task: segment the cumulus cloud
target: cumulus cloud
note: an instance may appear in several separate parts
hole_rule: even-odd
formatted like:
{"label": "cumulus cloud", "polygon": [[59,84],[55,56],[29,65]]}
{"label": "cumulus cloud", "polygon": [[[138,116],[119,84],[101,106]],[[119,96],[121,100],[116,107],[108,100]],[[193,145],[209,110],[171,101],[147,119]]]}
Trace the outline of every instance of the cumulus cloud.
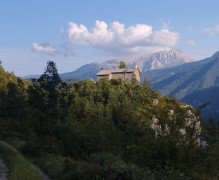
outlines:
{"label": "cumulus cloud", "polygon": [[57,50],[49,44],[47,43],[37,44],[39,43],[33,43],[33,50],[35,51],[49,55],[52,55],[57,54]]}
{"label": "cumulus cloud", "polygon": [[195,46],[196,42],[195,44],[195,40],[188,40],[187,43],[189,46]]}
{"label": "cumulus cloud", "polygon": [[137,54],[154,52],[154,51],[167,49],[170,48],[176,44],[178,39],[179,33],[169,31],[166,27],[156,31],[152,31],[152,26],[144,24],[139,24],[125,28],[125,25],[118,22],[112,22],[109,26],[103,21],[99,21],[97,20],[94,28],[90,30],[84,25],[78,25],[73,22],[69,22],[69,29],[66,31],[67,35],[68,41],[74,44],[90,46],[104,50],[106,52],[113,54]]}
{"label": "cumulus cloud", "polygon": [[208,34],[213,35],[217,33],[219,33],[219,25],[214,26],[216,27],[210,28],[204,28],[203,31]]}

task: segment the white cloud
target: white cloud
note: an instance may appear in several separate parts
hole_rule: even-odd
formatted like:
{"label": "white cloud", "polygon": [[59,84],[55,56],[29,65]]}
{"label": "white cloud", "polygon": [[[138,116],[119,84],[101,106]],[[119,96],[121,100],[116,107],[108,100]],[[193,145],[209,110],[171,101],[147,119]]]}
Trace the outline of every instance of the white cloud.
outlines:
{"label": "white cloud", "polygon": [[206,33],[210,34],[211,35],[215,35],[213,34],[219,33],[219,25],[214,26],[216,27],[210,28],[205,28],[202,30]]}
{"label": "white cloud", "polygon": [[195,44],[195,40],[188,40],[187,43],[189,46],[195,46],[196,42]]}
{"label": "white cloud", "polygon": [[91,46],[100,49],[104,50],[106,52],[113,54],[118,54],[122,55],[127,54],[140,54],[144,53],[144,54],[166,49],[173,47],[177,42],[179,34],[175,32],[171,32],[165,27],[157,31],[152,32],[152,26],[144,24],[139,24],[125,28],[125,25],[118,22],[113,22],[108,26],[105,22],[97,20],[94,28],[89,30],[83,25],[78,25],[73,22],[69,22],[69,28],[67,32],[68,41],[74,44],[81,45]]}
{"label": "white cloud", "polygon": [[57,50],[53,47],[47,43],[37,44],[39,43],[33,43],[33,50],[39,52],[49,55],[53,55],[57,53]]}

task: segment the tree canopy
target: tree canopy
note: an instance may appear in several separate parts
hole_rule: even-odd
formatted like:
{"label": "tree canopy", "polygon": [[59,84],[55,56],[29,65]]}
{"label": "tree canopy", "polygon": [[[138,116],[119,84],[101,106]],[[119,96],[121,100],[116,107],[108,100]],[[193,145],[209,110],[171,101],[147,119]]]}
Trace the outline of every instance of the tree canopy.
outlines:
{"label": "tree canopy", "polygon": [[126,65],[124,61],[121,61],[119,66],[118,67],[119,69],[126,68]]}
{"label": "tree canopy", "polygon": [[218,137],[218,126],[212,124],[202,125],[197,110],[191,106],[180,102],[174,97],[170,98],[152,90],[150,82],[146,79],[143,84],[137,84],[120,80],[110,80],[103,78],[96,83],[89,79],[71,84],[65,84],[59,76],[54,62],[49,61],[44,73],[38,79],[28,82],[8,73],[0,66],[0,120],[0,137],[11,143],[43,169],[54,179],[179,179],[212,179],[218,177],[218,160],[217,162],[219,144]]}

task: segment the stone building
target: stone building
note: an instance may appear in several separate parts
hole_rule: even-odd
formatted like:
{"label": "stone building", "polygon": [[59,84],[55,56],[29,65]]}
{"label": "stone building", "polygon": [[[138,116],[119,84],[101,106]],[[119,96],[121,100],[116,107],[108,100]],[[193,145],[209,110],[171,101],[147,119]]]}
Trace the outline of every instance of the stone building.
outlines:
{"label": "stone building", "polygon": [[100,78],[104,77],[108,77],[109,80],[114,79],[121,79],[125,81],[125,80],[129,80],[131,81],[134,76],[140,83],[140,71],[137,67],[135,68],[130,68],[114,69],[101,69],[97,74],[97,80],[98,82]]}

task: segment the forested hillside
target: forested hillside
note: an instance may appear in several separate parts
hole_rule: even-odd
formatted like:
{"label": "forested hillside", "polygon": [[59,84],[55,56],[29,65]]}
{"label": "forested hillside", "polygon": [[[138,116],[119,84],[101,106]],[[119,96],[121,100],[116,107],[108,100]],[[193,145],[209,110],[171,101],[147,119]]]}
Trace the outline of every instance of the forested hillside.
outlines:
{"label": "forested hillside", "polygon": [[15,146],[27,157],[40,167],[53,179],[131,179],[219,179],[218,169],[219,165],[218,158],[219,153],[218,126],[211,123],[201,124],[198,110],[189,105],[180,102],[174,98],[163,96],[157,91],[153,91],[150,82],[145,79],[144,83],[140,84],[134,79],[127,81],[101,79],[97,84],[89,79],[71,84],[64,83],[60,78],[54,62],[49,61],[44,73],[37,79],[33,79],[31,83],[23,80],[7,72],[0,66],[0,138]]}

